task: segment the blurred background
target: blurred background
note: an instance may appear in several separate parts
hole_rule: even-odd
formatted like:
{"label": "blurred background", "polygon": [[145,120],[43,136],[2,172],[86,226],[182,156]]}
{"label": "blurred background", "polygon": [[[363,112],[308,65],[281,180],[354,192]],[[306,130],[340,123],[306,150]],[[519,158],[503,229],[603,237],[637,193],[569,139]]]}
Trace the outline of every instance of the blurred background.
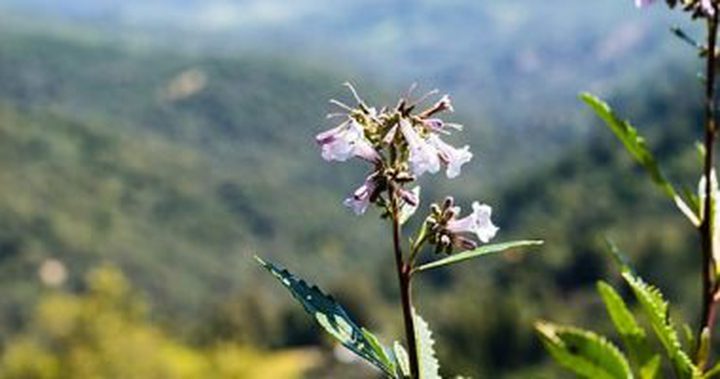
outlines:
{"label": "blurred background", "polygon": [[606,97],[644,133],[674,179],[695,190],[699,173],[693,142],[700,134],[699,63],[692,49],[671,35],[669,27],[676,24],[702,39],[690,21],[659,6],[639,12],[630,0],[585,1],[569,0],[472,1],[468,0],[0,0],[0,378],[377,378],[377,373],[335,348],[279,285],[251,260],[257,253],[322,286],[387,343],[402,336],[388,231],[375,212],[355,218],[340,202],[363,178],[363,165],[323,163],[312,136],[332,126],[325,118],[331,98],[352,101],[342,82],[351,80],[371,104],[393,103],[415,81],[421,91],[437,88],[452,95],[457,112],[450,117],[466,127],[452,142],[471,145],[476,156],[459,179],[423,178],[424,197],[429,203],[452,193],[465,206],[475,199],[492,204],[500,240],[543,238],[547,244],[537,251],[475,261],[456,270],[435,272],[418,281],[417,305],[435,331],[444,374],[491,378],[562,378],[532,333],[532,321],[542,318],[610,331],[593,285],[601,277],[618,284],[616,269],[604,251],[604,236],[614,239],[648,280],[658,284],[678,307],[677,317],[692,322],[700,292],[698,248],[692,231],[576,97],[585,89]]}

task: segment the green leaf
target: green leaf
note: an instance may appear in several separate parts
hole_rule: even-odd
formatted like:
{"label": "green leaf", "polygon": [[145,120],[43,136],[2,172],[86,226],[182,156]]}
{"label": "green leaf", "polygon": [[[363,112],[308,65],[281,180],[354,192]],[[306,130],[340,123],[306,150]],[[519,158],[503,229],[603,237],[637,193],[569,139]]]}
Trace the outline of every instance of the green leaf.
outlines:
{"label": "green leaf", "polygon": [[432,337],[432,334],[426,321],[419,316],[413,308],[413,314],[415,329],[415,336],[418,355],[419,373],[420,379],[442,379],[439,375],[439,363],[435,355],[434,346],[435,342]]}
{"label": "green leaf", "polygon": [[719,362],[709,370],[702,376],[702,379],[720,378],[720,362]]}
{"label": "green leaf", "polygon": [[661,363],[661,357],[658,355],[654,355],[651,359],[644,363],[640,368],[640,379],[657,379],[660,373]]}
{"label": "green leaf", "polygon": [[509,249],[527,246],[538,245],[542,245],[544,241],[534,240],[528,240],[524,241],[517,241],[502,243],[488,245],[484,245],[476,249],[467,251],[449,256],[445,258],[441,259],[420,266],[414,271],[419,272],[441,267],[457,263],[478,257],[494,253],[502,252]]}
{"label": "green leaf", "polygon": [[633,375],[626,358],[614,345],[605,338],[592,332],[576,328],[556,325],[546,322],[538,322],[535,326],[544,344],[551,355],[559,364],[572,371],[581,377],[591,379],[632,379]]}
{"label": "green leaf", "polygon": [[296,300],[301,303],[306,311],[315,318],[321,326],[344,346],[382,371],[389,377],[397,378],[395,360],[379,342],[377,338],[365,329],[357,325],[346,312],[332,297],[325,294],[317,287],[309,285],[289,272],[263,260],[256,256],[255,259],[287,288]]}
{"label": "green leaf", "polygon": [[598,117],[600,117],[622,143],[630,154],[648,173],[655,184],[659,186],[665,195],[669,197],[686,217],[695,225],[700,225],[699,218],[679,195],[673,186],[663,173],[653,155],[647,146],[645,140],[629,122],[621,119],[615,114],[607,103],[588,93],[583,93],[579,96],[585,103],[591,107]]}
{"label": "green leaf", "polygon": [[691,327],[688,323],[684,323],[682,326],[682,333],[684,334],[684,338],[686,350],[690,350],[695,348],[696,344],[696,340],[694,334],[694,332]]}
{"label": "green leaf", "polygon": [[393,347],[395,357],[397,362],[399,373],[403,378],[409,378],[411,375],[410,365],[409,360],[409,356],[407,352],[400,342],[395,341]]}
{"label": "green leaf", "polygon": [[711,338],[710,331],[708,327],[704,327],[699,337],[700,341],[696,355],[696,362],[700,362],[697,364],[704,366],[708,359],[710,355],[711,343]]}
{"label": "green leaf", "polygon": [[678,334],[673,325],[669,313],[669,305],[660,291],[656,288],[646,283],[640,278],[631,272],[629,268],[625,267],[622,272],[622,276],[630,286],[639,302],[650,324],[672,363],[674,369],[679,378],[695,378],[700,376],[699,370],[694,365],[687,354],[683,350],[679,339]]}
{"label": "green leaf", "polygon": [[[597,284],[597,288],[602,298],[608,313],[627,350],[631,362],[636,363],[639,367],[643,367],[656,357],[648,342],[645,331],[640,326],[620,295],[610,285],[600,280]],[[644,379],[646,377],[641,375]]]}

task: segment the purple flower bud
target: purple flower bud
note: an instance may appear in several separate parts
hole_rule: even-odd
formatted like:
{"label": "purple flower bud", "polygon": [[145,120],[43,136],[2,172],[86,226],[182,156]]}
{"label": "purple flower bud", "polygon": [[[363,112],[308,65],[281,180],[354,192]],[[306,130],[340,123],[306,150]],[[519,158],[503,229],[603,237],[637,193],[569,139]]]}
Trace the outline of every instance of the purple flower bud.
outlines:
{"label": "purple flower bud", "polygon": [[404,119],[400,121],[400,130],[408,144],[410,151],[409,162],[411,166],[412,173],[416,176],[420,176],[426,172],[435,173],[439,171],[440,167],[440,161],[437,149],[420,136],[410,123],[410,122]]}
{"label": "purple flower bud", "polygon": [[364,135],[362,126],[352,119],[337,127],[321,133],[316,136],[317,143],[321,145],[323,159],[327,161],[345,161],[350,158],[356,156],[371,162],[377,162],[381,158]]}
{"label": "purple flower bud", "polygon": [[454,109],[451,101],[449,95],[445,94],[441,98],[436,104],[434,107],[438,109],[440,111],[445,111],[454,112]]}
{"label": "purple flower bud", "polygon": [[377,173],[373,173],[366,178],[364,183],[353,192],[352,196],[346,198],[343,204],[348,207],[351,208],[356,215],[361,215],[365,213],[370,203],[372,197],[377,188]]}
{"label": "purple flower bud", "polygon": [[434,118],[430,119],[426,119],[422,121],[423,125],[428,129],[435,132],[440,132],[444,130],[445,123],[440,119]]}
{"label": "purple flower bud", "polygon": [[[492,210],[490,206],[478,203],[477,201],[472,203],[473,212],[464,218],[457,220],[449,220],[445,229],[454,234],[467,233],[474,233],[481,242],[486,243],[490,241],[496,234],[499,228],[492,224],[491,217]],[[458,212],[459,214],[459,208],[457,208]]]}
{"label": "purple flower bud", "polygon": [[[419,198],[418,191],[420,190],[410,190],[400,187],[399,186],[398,191],[398,192],[400,196],[403,200],[406,203],[411,206],[417,206],[419,203]],[[415,187],[418,188],[420,187]]]}
{"label": "purple flower bud", "polygon": [[469,150],[469,146],[465,146],[461,148],[456,148],[444,142],[436,134],[431,134],[428,139],[429,143],[436,148],[442,161],[447,165],[446,176],[451,179],[457,177],[460,173],[462,165],[468,162],[472,159],[473,155]]}

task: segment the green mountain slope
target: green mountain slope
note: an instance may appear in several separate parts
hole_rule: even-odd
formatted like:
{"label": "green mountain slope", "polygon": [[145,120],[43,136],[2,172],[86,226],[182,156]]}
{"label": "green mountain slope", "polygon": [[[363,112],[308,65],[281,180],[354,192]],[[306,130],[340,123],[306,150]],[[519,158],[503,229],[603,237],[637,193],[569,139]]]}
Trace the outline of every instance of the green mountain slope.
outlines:
{"label": "green mountain slope", "polygon": [[136,52],[38,36],[4,36],[0,37],[0,93],[1,115],[0,270],[6,293],[0,313],[14,321],[6,324],[11,331],[22,318],[39,287],[33,277],[40,262],[49,257],[60,258],[70,269],[73,287],[86,268],[106,260],[118,263],[149,294],[161,318],[172,318],[171,324],[199,323],[200,311],[232,294],[263,291],[251,280],[257,272],[250,257],[258,252],[288,262],[301,261],[307,273],[332,280],[353,258],[361,276],[377,261],[378,255],[359,261],[371,249],[380,251],[382,244],[364,236],[383,232],[367,221],[356,221],[339,203],[353,189],[361,167],[340,169],[321,161],[312,137],[321,127],[329,90],[341,88],[339,78],[267,58],[216,59],[181,56],[163,52]]}
{"label": "green mountain slope", "polygon": [[[311,138],[322,126],[327,98],[342,97],[341,76],[267,57],[215,58],[117,47],[39,35],[0,33],[0,203],[0,315],[5,334],[16,331],[42,287],[35,275],[40,263],[50,257],[61,259],[70,269],[69,289],[78,289],[83,272],[105,260],[118,264],[150,298],[155,317],[190,339],[234,338],[257,343],[269,336],[269,345],[318,341],[299,312],[285,310],[288,298],[254,266],[250,257],[259,252],[334,291],[360,319],[390,334],[397,322],[386,305],[395,299],[394,280],[383,230],[371,216],[355,218],[339,204],[363,176],[362,165],[334,165],[322,162]],[[431,180],[425,194],[437,199],[450,189],[465,203],[478,198],[493,204],[502,239],[537,236],[547,240],[546,249],[533,255],[478,262],[451,274],[441,271],[420,282],[426,294],[419,302],[441,338],[440,353],[455,372],[495,377],[528,376],[517,369],[544,362],[545,355],[530,332],[531,321],[539,316],[600,322],[590,284],[613,269],[602,253],[601,235],[608,233],[637,260],[649,279],[662,285],[693,270],[692,239],[689,228],[670,216],[671,208],[638,173],[605,131],[599,131],[587,142],[578,142],[553,166],[518,171],[516,146],[537,142],[509,140],[489,125],[459,117],[478,157],[463,179],[440,185]],[[686,67],[658,67],[669,80],[644,77],[627,83],[616,100],[647,134],[661,157],[671,163],[671,174],[694,188],[697,178],[691,167],[695,152],[679,147],[692,141],[698,101],[676,93],[695,93],[692,78]],[[697,283],[684,282],[670,296],[690,305]],[[380,306],[370,313],[368,303]],[[645,91],[634,88],[652,83]],[[373,100],[386,97],[376,91]],[[590,118],[573,120],[584,125]]]}

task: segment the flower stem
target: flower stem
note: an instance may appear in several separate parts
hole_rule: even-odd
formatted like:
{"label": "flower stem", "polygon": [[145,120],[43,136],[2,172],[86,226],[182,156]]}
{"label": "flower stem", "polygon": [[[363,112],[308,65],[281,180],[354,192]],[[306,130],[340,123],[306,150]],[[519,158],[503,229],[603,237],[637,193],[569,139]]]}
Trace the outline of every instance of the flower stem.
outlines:
{"label": "flower stem", "polygon": [[412,268],[409,262],[404,262],[401,244],[401,235],[399,219],[399,211],[398,200],[394,189],[390,188],[388,191],[389,198],[391,205],[391,213],[393,232],[393,242],[402,307],[404,324],[410,364],[411,379],[419,379],[419,369],[417,347],[415,336],[415,332],[411,293],[411,278]]}
{"label": "flower stem", "polygon": [[705,194],[703,209],[702,222],[699,228],[702,252],[702,310],[700,326],[698,334],[698,345],[696,362],[700,370],[704,371],[707,364],[707,357],[701,357],[702,353],[700,347],[702,333],[706,328],[711,339],[716,316],[718,284],[716,278],[713,257],[713,239],[714,229],[711,217],[714,209],[711,177],[714,159],[714,147],[717,134],[717,129],[715,109],[716,95],[716,67],[717,63],[716,50],[718,26],[718,13],[716,8],[714,14],[707,17],[707,42],[705,96],[705,136],[704,140],[705,154],[704,166],[705,186],[703,190]]}

